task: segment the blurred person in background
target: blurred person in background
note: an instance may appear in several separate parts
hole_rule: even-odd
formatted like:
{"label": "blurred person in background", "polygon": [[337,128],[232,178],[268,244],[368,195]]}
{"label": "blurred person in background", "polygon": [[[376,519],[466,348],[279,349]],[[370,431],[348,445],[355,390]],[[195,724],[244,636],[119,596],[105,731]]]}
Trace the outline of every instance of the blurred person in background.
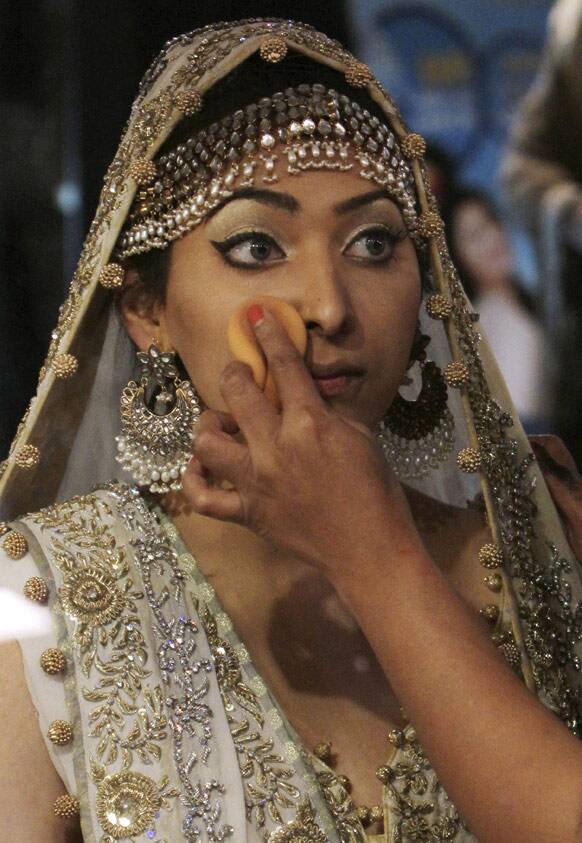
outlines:
{"label": "blurred person in background", "polygon": [[539,433],[549,430],[547,380],[545,371],[547,350],[543,328],[535,312],[535,303],[514,275],[514,260],[509,239],[498,211],[489,197],[478,190],[461,190],[451,201],[449,207],[449,240],[452,254],[467,294],[480,317],[480,321],[508,386],[522,423],[528,433]]}
{"label": "blurred person in background", "polygon": [[540,291],[543,318],[548,331],[552,356],[551,387],[555,428],[571,449],[578,463],[582,462],[582,392],[576,363],[582,354],[582,72],[582,0],[559,0],[550,14],[548,37],[538,77],[523,103],[514,125],[509,148],[501,173],[507,203],[516,224],[527,230],[533,239],[539,259]]}

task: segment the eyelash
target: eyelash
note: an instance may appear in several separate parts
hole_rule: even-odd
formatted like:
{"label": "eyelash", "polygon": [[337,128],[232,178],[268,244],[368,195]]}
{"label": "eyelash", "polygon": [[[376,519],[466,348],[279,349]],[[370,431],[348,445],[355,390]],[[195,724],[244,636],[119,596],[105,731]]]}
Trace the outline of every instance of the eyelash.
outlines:
{"label": "eyelash", "polygon": [[[225,261],[231,266],[245,270],[255,270],[274,261],[259,261],[255,263],[246,263],[233,259],[228,253],[237,246],[243,243],[253,243],[261,242],[277,249],[285,257],[284,253],[273,237],[263,232],[254,230],[249,230],[234,234],[222,241],[210,241],[213,246],[223,257]],[[345,249],[349,248],[364,237],[370,237],[380,234],[386,237],[388,245],[392,247],[388,255],[380,258],[368,257],[353,257],[358,261],[375,264],[385,264],[394,258],[393,248],[407,236],[406,229],[395,229],[385,225],[374,225],[359,231],[347,244]],[[278,257],[274,260],[277,262],[282,258]]]}

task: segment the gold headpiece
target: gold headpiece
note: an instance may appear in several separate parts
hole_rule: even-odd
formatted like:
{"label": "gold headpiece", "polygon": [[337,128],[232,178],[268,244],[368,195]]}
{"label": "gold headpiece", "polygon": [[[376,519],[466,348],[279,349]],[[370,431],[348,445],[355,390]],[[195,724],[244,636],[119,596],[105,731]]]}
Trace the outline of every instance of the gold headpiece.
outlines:
{"label": "gold headpiece", "polygon": [[302,84],[261,99],[202,130],[155,162],[145,159],[134,163],[132,174],[140,186],[116,250],[116,258],[120,260],[155,249],[162,249],[200,223],[210,210],[240,187],[276,183],[282,170],[293,175],[311,169],[350,170],[357,166],[360,176],[383,186],[400,207],[409,232],[416,235],[418,214],[413,173],[391,129],[359,104],[320,84]]}

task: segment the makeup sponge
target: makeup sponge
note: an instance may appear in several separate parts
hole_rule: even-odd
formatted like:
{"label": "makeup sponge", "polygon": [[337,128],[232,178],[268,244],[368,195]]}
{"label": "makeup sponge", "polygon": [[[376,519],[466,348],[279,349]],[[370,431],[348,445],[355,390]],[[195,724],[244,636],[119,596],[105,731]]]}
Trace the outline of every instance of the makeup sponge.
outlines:
{"label": "makeup sponge", "polygon": [[260,347],[247,317],[247,311],[252,304],[259,304],[277,319],[299,352],[303,357],[307,347],[307,333],[303,320],[297,310],[290,304],[273,296],[262,295],[254,297],[240,305],[231,316],[227,330],[227,339],[229,348],[234,358],[250,366],[255,382],[264,392],[267,398],[280,408],[280,401],[274,380],[268,369],[266,358]]}

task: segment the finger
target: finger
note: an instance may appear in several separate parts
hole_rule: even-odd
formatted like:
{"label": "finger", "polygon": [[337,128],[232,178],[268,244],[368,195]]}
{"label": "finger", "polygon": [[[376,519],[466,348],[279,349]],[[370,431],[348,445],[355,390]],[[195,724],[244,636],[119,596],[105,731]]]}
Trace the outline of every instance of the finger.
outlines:
{"label": "finger", "polygon": [[193,446],[194,455],[202,465],[206,469],[217,479],[226,479],[232,482],[235,486],[239,486],[239,479],[249,468],[249,450],[247,446],[237,443],[227,434],[221,431],[207,430],[202,431],[198,436]]}
{"label": "finger", "polygon": [[210,487],[203,468],[195,456],[190,461],[186,471],[182,477],[182,489],[193,508],[201,515],[235,523],[243,524],[244,514],[241,497],[236,489],[226,490]]}
{"label": "finger", "polygon": [[265,308],[264,313],[264,318],[253,326],[258,341],[266,357],[269,369],[275,382],[283,410],[303,407],[316,404],[324,408],[325,404],[318,391],[301,355],[278,320]]}
{"label": "finger", "polygon": [[218,433],[216,434],[224,433],[229,439],[239,432],[239,427],[236,421],[231,414],[217,410],[205,410],[200,416],[196,425],[195,432],[195,440],[205,430]]}
{"label": "finger", "polygon": [[272,441],[280,425],[280,420],[276,408],[265,396],[254,380],[250,367],[246,364],[236,361],[232,361],[226,366],[221,375],[219,386],[223,397],[231,413],[243,434],[250,449],[258,446],[263,448],[267,441]]}

